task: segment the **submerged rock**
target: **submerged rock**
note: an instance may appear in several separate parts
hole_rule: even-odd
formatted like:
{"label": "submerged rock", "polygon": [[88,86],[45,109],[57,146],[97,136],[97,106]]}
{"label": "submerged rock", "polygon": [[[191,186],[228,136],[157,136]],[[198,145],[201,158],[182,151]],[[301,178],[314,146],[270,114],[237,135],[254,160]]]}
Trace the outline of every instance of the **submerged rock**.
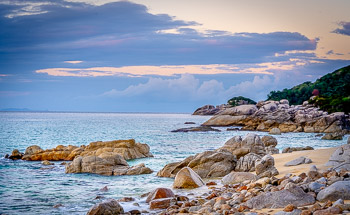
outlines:
{"label": "submerged rock", "polygon": [[117,200],[111,199],[107,199],[109,200],[104,201],[93,206],[87,213],[87,215],[116,215],[123,214],[124,212],[124,210]]}
{"label": "submerged rock", "polygon": [[190,189],[197,188],[201,186],[205,185],[205,184],[199,175],[192,170],[192,169],[188,167],[185,167],[179,171],[176,175],[173,185],[174,188],[179,189]]}
{"label": "submerged rock", "polygon": [[209,126],[201,126],[197,127],[183,128],[182,128],[170,131],[173,132],[207,132],[211,131],[220,132],[220,130],[219,129],[215,129]]}

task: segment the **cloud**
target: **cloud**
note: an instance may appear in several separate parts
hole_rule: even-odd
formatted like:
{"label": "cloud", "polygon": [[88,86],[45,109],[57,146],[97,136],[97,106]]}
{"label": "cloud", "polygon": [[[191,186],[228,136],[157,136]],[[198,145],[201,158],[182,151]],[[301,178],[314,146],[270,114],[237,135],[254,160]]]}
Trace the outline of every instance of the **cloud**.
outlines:
{"label": "cloud", "polygon": [[338,25],[342,27],[336,29],[333,31],[331,32],[334,33],[341,34],[343,35],[350,36],[350,22],[339,22]]}
{"label": "cloud", "polygon": [[64,61],[64,63],[74,64],[78,64],[84,62],[82,61]]}

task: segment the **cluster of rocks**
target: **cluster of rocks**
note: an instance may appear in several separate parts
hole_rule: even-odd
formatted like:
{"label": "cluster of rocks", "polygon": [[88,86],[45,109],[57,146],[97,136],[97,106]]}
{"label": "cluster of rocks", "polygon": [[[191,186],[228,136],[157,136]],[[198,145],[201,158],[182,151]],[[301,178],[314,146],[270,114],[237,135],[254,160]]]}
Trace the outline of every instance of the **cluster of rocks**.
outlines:
{"label": "cluster of rocks", "polygon": [[130,167],[126,160],[149,157],[153,156],[150,152],[150,148],[147,144],[137,143],[132,139],[129,140],[101,141],[91,143],[87,146],[83,145],[79,147],[70,145],[66,146],[60,145],[55,148],[44,150],[40,147],[36,145],[30,146],[25,150],[25,153],[20,153],[16,148],[8,158],[13,159],[20,159],[30,161],[43,161],[43,164],[50,165],[50,161],[72,161],[66,165],[66,173],[92,173],[104,175],[126,175],[147,174],[152,173],[151,169],[147,167],[142,163],[138,165]]}
{"label": "cluster of rocks", "polygon": [[[185,167],[189,167],[202,178],[222,177],[228,174],[232,171],[246,172],[255,171],[257,160],[268,160],[272,156],[266,156],[270,154],[275,154],[279,152],[277,148],[276,149],[277,141],[273,136],[263,136],[261,139],[257,134],[249,133],[243,138],[240,136],[235,136],[227,141],[221,148],[213,151],[207,151],[190,156],[179,162],[170,163],[157,173],[157,176],[164,177],[175,177],[180,170]],[[267,164],[271,165],[268,161]]]}
{"label": "cluster of rocks", "polygon": [[288,99],[279,101],[261,101],[254,105],[242,105],[228,108],[218,113],[203,124],[207,126],[229,126],[236,125],[243,126],[243,130],[248,130],[269,131],[274,128],[278,128],[282,132],[298,132],[335,133],[343,135],[345,129],[348,129],[349,123],[349,116],[341,112],[329,114],[307,103],[307,102],[302,105],[289,105]]}

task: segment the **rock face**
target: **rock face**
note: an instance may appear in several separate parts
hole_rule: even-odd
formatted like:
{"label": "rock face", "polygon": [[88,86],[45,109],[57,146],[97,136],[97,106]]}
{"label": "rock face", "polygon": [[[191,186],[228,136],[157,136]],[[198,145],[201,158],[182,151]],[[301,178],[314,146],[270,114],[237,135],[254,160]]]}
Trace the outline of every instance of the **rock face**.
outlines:
{"label": "rock face", "polygon": [[270,155],[265,155],[264,157],[259,160],[255,162],[255,169],[256,173],[260,178],[265,177],[271,177],[279,174],[279,173],[275,166],[274,158]]}
{"label": "rock face", "polygon": [[56,148],[44,150],[38,146],[34,145],[27,148],[22,158],[24,160],[37,161],[50,160],[48,161],[72,160],[79,155],[84,157],[93,155],[98,157],[100,154],[107,153],[118,154],[122,156],[125,160],[140,158],[148,157],[152,157],[149,146],[147,144],[137,143],[132,139],[128,140],[120,140],[101,142],[103,141],[93,142],[87,146],[83,146],[79,147],[70,145],[68,146],[58,145]]}
{"label": "rock face", "polygon": [[117,215],[125,213],[122,207],[118,202],[118,201],[113,199],[109,199],[101,203],[94,205],[87,213],[87,215]]}
{"label": "rock face", "polygon": [[182,128],[170,131],[173,132],[206,132],[211,131],[220,132],[220,130],[219,129],[215,129],[209,126],[201,126],[197,127],[183,128]]}
{"label": "rock face", "polygon": [[317,200],[322,202],[330,200],[331,201],[335,201],[339,199],[348,200],[350,200],[350,181],[338,181],[327,187],[319,192],[317,196]]}
{"label": "rock face", "polygon": [[213,115],[223,111],[224,110],[230,107],[229,105],[221,104],[223,105],[219,105],[215,107],[216,106],[210,105],[206,105],[202,107],[201,107],[194,111],[193,115]]}
{"label": "rock face", "polygon": [[157,174],[157,176],[164,177],[175,177],[178,172],[184,167],[190,167],[194,171],[201,177],[204,178],[217,177],[221,177],[231,172],[235,167],[236,161],[236,157],[228,151],[205,151],[205,152],[194,155],[196,156],[191,156],[187,158],[182,161],[168,164],[161,170]]}
{"label": "rock face", "polygon": [[254,181],[258,180],[258,177],[255,175],[251,173],[247,172],[231,172],[231,173],[222,178],[222,183],[226,185],[231,184],[241,183],[241,182],[249,180],[250,181]]}
{"label": "rock face", "polygon": [[346,162],[350,162],[350,145],[348,144],[344,145],[343,145],[337,148],[336,150],[331,156],[329,160],[325,165],[326,166],[336,166]]}
{"label": "rock face", "polygon": [[176,175],[173,185],[174,188],[181,189],[190,189],[197,188],[201,186],[205,185],[205,184],[199,175],[192,170],[192,169],[188,167],[185,167],[179,171]]}
{"label": "rock face", "polygon": [[269,131],[273,128],[277,128],[282,132],[305,132],[328,133],[340,132],[347,127],[346,126],[349,121],[349,117],[343,113],[339,112],[330,114],[326,112],[322,111],[315,107],[306,103],[303,105],[290,106],[287,102],[280,100],[282,101],[270,101],[260,102],[256,105],[244,105],[228,108],[214,116],[204,123],[203,125],[214,126],[232,126],[234,125],[243,126],[243,129],[248,130]]}
{"label": "rock face", "polygon": [[250,172],[255,171],[255,163],[256,161],[261,159],[263,157],[254,153],[250,153],[244,156],[239,158],[238,162],[237,160],[235,171],[238,172]]}
{"label": "rock face", "polygon": [[288,204],[292,204],[297,207],[299,207],[313,204],[315,202],[315,198],[311,195],[310,194],[306,194],[300,187],[296,186],[295,186],[288,189],[280,190],[282,191],[270,192],[264,193],[258,196],[254,197],[246,202],[246,205],[250,208],[258,209],[267,208],[283,208],[287,206]]}
{"label": "rock face", "polygon": [[131,167],[130,167],[126,161],[121,155],[112,153],[103,153],[98,156],[94,155],[83,156],[79,156],[75,158],[72,162],[66,165],[65,173],[91,173],[110,176],[113,175],[128,175],[149,174],[154,172],[143,164],[144,163]]}
{"label": "rock face", "polygon": [[299,157],[299,158],[293,160],[286,163],[284,166],[294,166],[303,164],[307,164],[312,163],[312,160],[308,158],[303,157]]}

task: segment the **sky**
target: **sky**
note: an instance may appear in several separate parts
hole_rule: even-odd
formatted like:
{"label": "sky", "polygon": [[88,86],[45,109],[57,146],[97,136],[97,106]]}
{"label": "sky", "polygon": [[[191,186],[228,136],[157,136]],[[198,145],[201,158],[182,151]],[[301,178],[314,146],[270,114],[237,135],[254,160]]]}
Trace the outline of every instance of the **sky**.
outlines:
{"label": "sky", "polygon": [[26,108],[32,110],[108,112],[164,112],[189,113],[201,106],[208,104],[216,105],[225,103],[233,96],[246,96],[256,101],[266,100],[269,91],[289,88],[306,81],[314,81],[323,75],[350,64],[350,0],[263,0],[140,0],[124,1],[102,0],[37,0],[33,1],[15,0],[0,0],[0,109],[17,108]]}

